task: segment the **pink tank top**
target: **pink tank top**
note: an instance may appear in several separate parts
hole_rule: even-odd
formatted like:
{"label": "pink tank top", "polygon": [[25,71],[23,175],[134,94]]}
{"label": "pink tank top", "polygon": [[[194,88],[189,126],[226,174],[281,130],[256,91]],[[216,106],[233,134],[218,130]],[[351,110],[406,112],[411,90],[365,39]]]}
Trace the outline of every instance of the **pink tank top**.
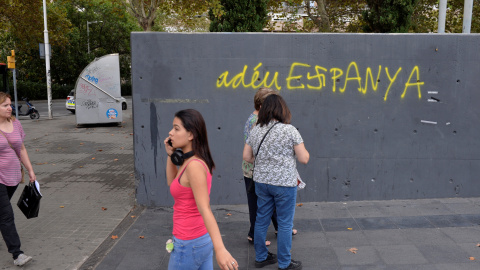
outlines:
{"label": "pink tank top", "polygon": [[207,178],[208,192],[210,196],[212,176],[208,169],[203,162],[197,159],[189,161],[177,179],[176,177],[170,186],[170,190],[175,202],[173,207],[174,211],[173,216],[173,235],[177,238],[183,240],[191,240],[207,234],[207,230],[202,217],[198,210],[195,200],[193,192],[191,188],[182,186],[179,181],[189,163],[195,160],[201,162],[207,172]]}

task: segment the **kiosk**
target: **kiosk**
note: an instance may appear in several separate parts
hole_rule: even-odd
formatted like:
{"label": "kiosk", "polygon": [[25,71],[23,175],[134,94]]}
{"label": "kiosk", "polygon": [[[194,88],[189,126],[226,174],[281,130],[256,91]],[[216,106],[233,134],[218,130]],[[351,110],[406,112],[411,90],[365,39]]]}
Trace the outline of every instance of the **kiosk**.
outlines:
{"label": "kiosk", "polygon": [[77,125],[88,124],[115,123],[121,124],[122,120],[121,90],[120,79],[119,54],[111,54],[96,59],[87,66],[78,77],[75,88],[76,114],[76,119]]}

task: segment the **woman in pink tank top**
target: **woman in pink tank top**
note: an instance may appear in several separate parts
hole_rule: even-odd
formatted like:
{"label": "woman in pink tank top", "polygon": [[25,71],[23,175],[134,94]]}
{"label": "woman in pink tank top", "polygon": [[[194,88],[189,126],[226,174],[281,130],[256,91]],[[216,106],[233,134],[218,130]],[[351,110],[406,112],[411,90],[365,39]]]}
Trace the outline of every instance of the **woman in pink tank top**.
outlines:
{"label": "woman in pink tank top", "polygon": [[222,270],[238,269],[238,264],[224,246],[218,226],[210,207],[210,193],[212,177],[211,173],[215,166],[209,150],[206,127],[203,117],[198,111],[190,109],[177,112],[173,121],[173,127],[164,142],[166,151],[168,155],[166,167],[167,182],[170,187],[170,191],[175,201],[173,219],[173,236],[174,248],[170,256],[168,270],[179,269],[195,269],[208,270],[213,269],[213,250],[215,250],[216,258],[218,264]]}

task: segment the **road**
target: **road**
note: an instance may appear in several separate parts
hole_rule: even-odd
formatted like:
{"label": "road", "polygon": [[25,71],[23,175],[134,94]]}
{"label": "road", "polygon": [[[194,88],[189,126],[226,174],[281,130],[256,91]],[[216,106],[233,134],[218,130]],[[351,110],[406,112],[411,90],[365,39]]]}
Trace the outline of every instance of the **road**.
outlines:
{"label": "road", "polygon": [[[73,114],[65,108],[66,99],[57,99],[52,101],[52,111],[53,117],[59,117],[71,115]],[[48,114],[47,101],[45,100],[39,100],[35,101],[31,101],[40,114],[40,118],[48,118]],[[20,112],[26,112],[27,106],[24,101],[19,101],[19,103],[22,107]],[[127,108],[130,109],[132,108],[132,102],[131,97],[125,97],[127,101]],[[19,115],[19,119],[29,119],[29,116],[23,116]]]}

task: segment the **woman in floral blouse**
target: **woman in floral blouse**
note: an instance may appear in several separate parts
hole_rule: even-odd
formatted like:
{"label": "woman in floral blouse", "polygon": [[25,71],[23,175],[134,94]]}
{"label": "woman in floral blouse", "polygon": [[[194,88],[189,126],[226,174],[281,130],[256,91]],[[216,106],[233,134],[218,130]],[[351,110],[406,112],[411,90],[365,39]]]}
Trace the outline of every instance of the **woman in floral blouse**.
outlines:
{"label": "woman in floral blouse", "polygon": [[[302,269],[301,261],[291,260],[292,230],[297,188],[297,180],[296,159],[303,164],[307,164],[310,156],[304,145],[303,139],[297,129],[290,124],[291,116],[289,108],[281,96],[277,95],[270,95],[264,101],[259,111],[257,124],[251,131],[244,147],[243,156],[244,160],[251,163],[256,162],[253,174],[258,207],[254,233],[255,237],[254,244],[256,255],[255,267],[262,267],[277,262],[277,256],[269,252],[265,244],[267,230],[274,210],[276,208],[278,224],[278,237],[277,241],[278,263],[279,269]],[[260,144],[263,137],[264,139],[255,159],[254,155]],[[264,138],[268,130],[269,132]]]}

